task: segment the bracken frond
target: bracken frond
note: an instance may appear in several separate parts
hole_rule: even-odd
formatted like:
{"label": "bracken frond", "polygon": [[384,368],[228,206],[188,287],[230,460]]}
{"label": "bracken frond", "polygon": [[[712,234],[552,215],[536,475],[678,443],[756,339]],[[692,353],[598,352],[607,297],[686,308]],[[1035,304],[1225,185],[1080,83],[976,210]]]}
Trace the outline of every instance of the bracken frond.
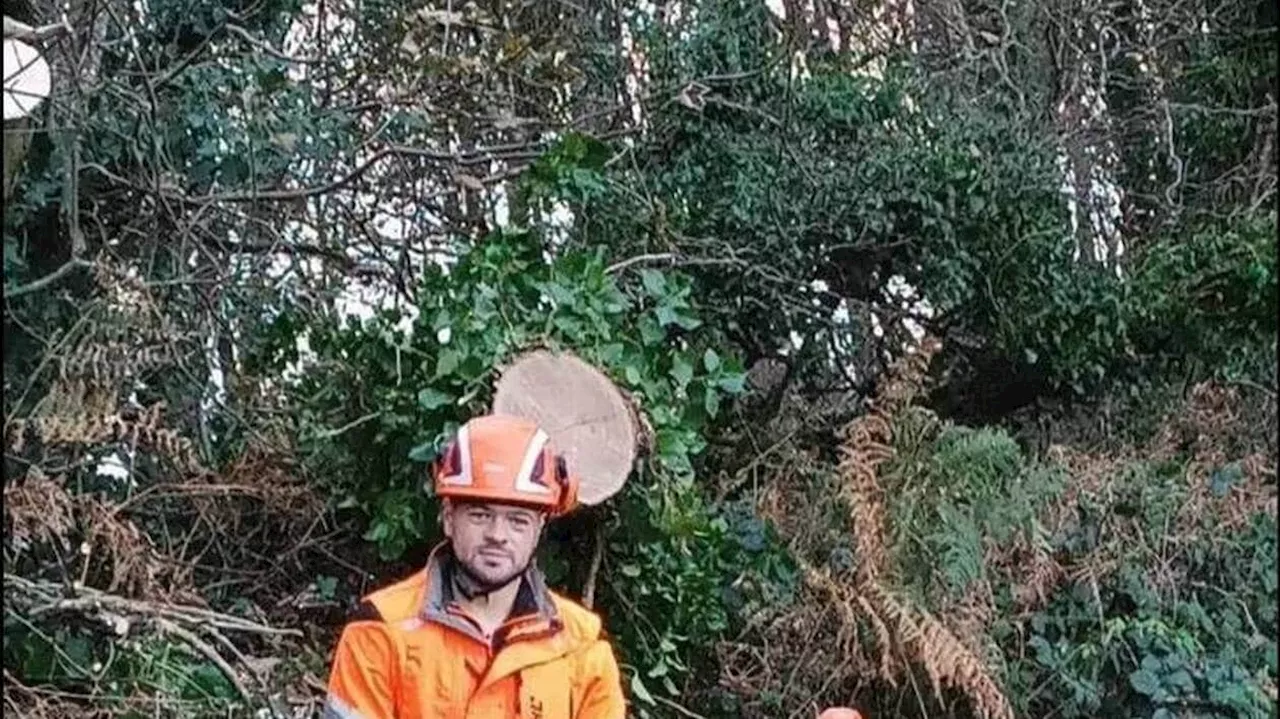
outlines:
{"label": "bracken frond", "polygon": [[44,414],[9,423],[6,429],[6,443],[11,451],[17,451],[25,442],[26,435],[30,433],[47,445],[63,445],[68,444],[91,445],[107,442],[123,442],[142,447],[168,458],[182,471],[195,475],[207,475],[211,473],[201,462],[193,442],[173,430],[161,426],[161,417],[164,407],[163,403],[156,403],[141,412],[98,414],[83,412],[67,414]]}

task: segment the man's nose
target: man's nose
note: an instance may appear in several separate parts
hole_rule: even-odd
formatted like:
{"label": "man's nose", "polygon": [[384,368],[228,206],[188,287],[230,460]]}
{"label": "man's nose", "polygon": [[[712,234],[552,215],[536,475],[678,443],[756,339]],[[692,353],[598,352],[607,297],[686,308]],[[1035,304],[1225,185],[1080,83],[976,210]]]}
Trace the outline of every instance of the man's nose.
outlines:
{"label": "man's nose", "polygon": [[487,542],[495,544],[506,544],[509,540],[509,532],[505,522],[501,518],[495,517],[485,525],[484,537]]}

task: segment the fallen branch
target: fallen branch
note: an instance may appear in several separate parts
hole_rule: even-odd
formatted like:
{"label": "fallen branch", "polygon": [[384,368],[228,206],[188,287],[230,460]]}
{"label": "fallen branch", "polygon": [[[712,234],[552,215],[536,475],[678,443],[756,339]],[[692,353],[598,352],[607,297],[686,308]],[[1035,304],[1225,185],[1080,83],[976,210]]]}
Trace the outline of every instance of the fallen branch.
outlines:
{"label": "fallen branch", "polygon": [[163,618],[158,618],[155,625],[163,632],[174,636],[184,641],[220,669],[236,689],[240,696],[247,701],[251,701],[251,695],[231,666],[215,649],[193,632]]}
{"label": "fallen branch", "polygon": [[69,261],[53,272],[27,284],[4,290],[4,297],[11,298],[41,290],[58,281],[74,270],[93,266],[91,262],[77,258]]}
{"label": "fallen branch", "polygon": [[606,274],[615,274],[636,264],[649,264],[666,263],[672,266],[732,265],[747,265],[745,261],[734,258],[683,258],[676,253],[655,253],[638,255],[615,263],[606,268]]}
{"label": "fallen branch", "polygon": [[238,617],[195,606],[171,604],[131,599],[85,587],[77,590],[79,597],[62,597],[63,585],[51,582],[38,582],[14,575],[5,575],[4,580],[5,596],[13,598],[20,597],[28,601],[30,615],[34,617],[52,613],[70,611],[91,614],[99,614],[106,611],[128,616],[156,619],[165,619],[197,626],[210,626],[228,630],[269,635],[303,637],[302,632],[295,629],[283,629],[257,623]]}

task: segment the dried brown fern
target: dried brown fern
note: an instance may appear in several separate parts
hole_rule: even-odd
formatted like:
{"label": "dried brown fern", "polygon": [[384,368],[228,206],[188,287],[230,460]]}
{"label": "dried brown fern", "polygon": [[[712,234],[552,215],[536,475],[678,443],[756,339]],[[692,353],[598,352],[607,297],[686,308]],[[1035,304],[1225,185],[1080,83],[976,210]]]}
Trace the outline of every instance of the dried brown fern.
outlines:
{"label": "dried brown fern", "polygon": [[75,503],[59,481],[49,478],[37,467],[32,466],[23,482],[6,485],[4,491],[4,512],[7,538],[20,550],[33,544],[48,543],[66,550],[69,534],[75,526]]}
{"label": "dried brown fern", "polygon": [[163,403],[157,403],[140,412],[93,414],[85,411],[71,412],[51,412],[11,422],[6,426],[6,442],[9,449],[15,452],[21,451],[28,435],[32,434],[46,445],[94,445],[109,442],[122,442],[141,447],[167,458],[181,471],[198,476],[206,476],[212,473],[202,463],[193,442],[176,431],[162,426]]}
{"label": "dried brown fern", "polygon": [[68,492],[60,478],[48,478],[36,467],[24,479],[7,485],[4,494],[6,529],[9,540],[19,553],[34,545],[47,544],[66,554],[73,545],[73,538],[78,537],[80,569],[77,579],[83,584],[94,584],[132,596],[151,596],[155,594],[158,578],[168,564],[158,555],[146,535],[130,520],[119,513],[118,506],[88,494],[74,495]]}
{"label": "dried brown fern", "polygon": [[891,367],[877,397],[870,402],[870,412],[846,426],[839,468],[843,498],[851,508],[851,528],[858,554],[858,568],[853,586],[840,586],[815,568],[806,565],[805,578],[831,595],[834,600],[855,610],[872,626],[876,643],[880,678],[894,686],[904,668],[895,662],[897,646],[908,661],[921,667],[929,678],[936,697],[941,702],[943,687],[957,690],[967,696],[978,715],[998,719],[1013,719],[1012,707],[987,668],[981,656],[958,639],[943,623],[925,610],[912,608],[908,602],[897,597],[884,583],[890,567],[886,524],[887,508],[878,475],[879,466],[894,456],[892,428],[894,416],[905,411],[921,393],[931,358],[941,345],[929,337],[918,353],[905,356]]}
{"label": "dried brown fern", "polygon": [[[86,495],[77,496],[82,513],[85,535],[82,551],[84,559],[82,584],[90,583],[96,586],[105,586],[107,592],[142,597],[154,596],[165,564],[157,554],[148,537],[132,521],[118,513],[116,507]],[[90,571],[97,565],[105,576],[98,581],[86,582]]]}

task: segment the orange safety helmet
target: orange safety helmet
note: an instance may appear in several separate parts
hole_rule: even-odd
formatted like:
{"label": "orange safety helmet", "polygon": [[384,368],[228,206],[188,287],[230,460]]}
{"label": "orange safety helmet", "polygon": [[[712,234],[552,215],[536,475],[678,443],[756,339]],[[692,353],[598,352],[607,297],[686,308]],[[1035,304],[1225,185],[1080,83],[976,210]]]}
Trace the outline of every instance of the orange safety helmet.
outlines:
{"label": "orange safety helmet", "polygon": [[570,473],[563,457],[556,452],[545,432],[533,421],[511,416],[489,415],[472,419],[462,426],[455,437],[445,448],[434,469],[434,490],[438,497],[516,504],[535,507],[556,516],[569,512],[577,505],[578,478]]}
{"label": "orange safety helmet", "polygon": [[856,710],[844,707],[837,707],[833,708],[829,708],[821,712],[818,719],[863,719],[862,714]]}

